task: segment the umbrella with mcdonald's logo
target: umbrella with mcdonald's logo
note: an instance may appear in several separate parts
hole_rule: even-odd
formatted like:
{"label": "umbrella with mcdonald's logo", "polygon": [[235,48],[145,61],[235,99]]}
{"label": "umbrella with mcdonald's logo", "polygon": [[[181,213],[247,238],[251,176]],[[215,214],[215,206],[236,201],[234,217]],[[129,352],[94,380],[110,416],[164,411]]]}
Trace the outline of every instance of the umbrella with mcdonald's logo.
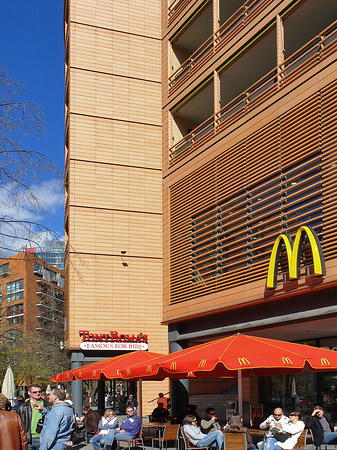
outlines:
{"label": "umbrella with mcdonald's logo", "polygon": [[277,340],[245,335],[238,334],[188,348],[148,362],[128,367],[121,371],[123,378],[128,379],[142,378],[143,380],[166,376],[170,378],[185,378],[191,373],[197,377],[238,377],[239,403],[242,409],[242,393],[241,376],[249,376],[253,373],[257,376],[266,376],[276,374],[291,374],[301,372],[305,367],[314,372],[320,372],[337,370],[337,352],[310,346]]}

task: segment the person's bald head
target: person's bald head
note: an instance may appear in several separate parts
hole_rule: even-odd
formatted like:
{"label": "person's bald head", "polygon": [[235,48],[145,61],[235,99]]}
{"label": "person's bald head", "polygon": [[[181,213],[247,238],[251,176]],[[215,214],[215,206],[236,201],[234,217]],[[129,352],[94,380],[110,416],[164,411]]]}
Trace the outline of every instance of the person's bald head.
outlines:
{"label": "person's bald head", "polygon": [[283,412],[282,408],[275,408],[274,412],[273,413],[273,417],[274,415],[275,419],[280,419],[282,417],[283,413]]}

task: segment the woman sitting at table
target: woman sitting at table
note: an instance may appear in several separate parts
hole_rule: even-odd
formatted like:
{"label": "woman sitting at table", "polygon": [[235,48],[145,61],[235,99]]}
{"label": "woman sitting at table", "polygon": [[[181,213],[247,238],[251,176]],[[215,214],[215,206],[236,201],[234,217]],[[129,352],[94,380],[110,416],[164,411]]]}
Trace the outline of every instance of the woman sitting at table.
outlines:
{"label": "woman sitting at table", "polygon": [[233,414],[230,418],[227,426],[224,430],[225,433],[245,433],[246,435],[247,449],[250,449],[255,450],[255,445],[253,444],[253,440],[247,428],[243,426],[243,419],[241,415],[237,414]]}
{"label": "woman sitting at table", "polygon": [[186,415],[183,420],[182,424],[184,433],[189,441],[194,445],[198,447],[205,447],[210,446],[215,443],[217,447],[220,450],[224,448],[224,444],[223,439],[222,432],[218,430],[212,432],[207,435],[201,432],[201,431],[197,425],[197,420],[195,416],[191,415]]}
{"label": "woman sitting at table", "polygon": [[301,412],[292,412],[289,416],[289,423],[282,426],[282,432],[288,433],[288,438],[284,442],[278,441],[278,436],[272,437],[268,439],[268,448],[271,450],[292,450],[295,446],[299,437],[303,431],[305,426],[304,422],[301,419]]}
{"label": "woman sitting at table", "polygon": [[118,424],[118,419],[115,413],[112,409],[107,409],[103,417],[98,424],[99,433],[90,439],[90,442],[93,446],[95,450],[101,450],[105,443],[104,439],[111,429],[117,428]]}

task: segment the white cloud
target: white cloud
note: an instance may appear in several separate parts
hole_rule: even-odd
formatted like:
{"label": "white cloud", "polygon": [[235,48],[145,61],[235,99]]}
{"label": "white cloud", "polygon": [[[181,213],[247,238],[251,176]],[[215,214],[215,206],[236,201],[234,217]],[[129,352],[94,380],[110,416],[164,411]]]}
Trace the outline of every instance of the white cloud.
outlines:
{"label": "white cloud", "polygon": [[49,181],[43,181],[42,183],[33,185],[31,188],[37,200],[37,203],[32,202],[32,196],[30,192],[19,190],[14,196],[12,195],[13,189],[12,185],[8,184],[0,189],[0,200],[1,216],[7,216],[14,217],[19,220],[36,221],[42,220],[44,215],[54,215],[58,209],[64,206],[64,198],[63,185],[61,180],[51,180]]}
{"label": "white cloud", "polygon": [[52,180],[50,181],[45,181],[38,185],[33,185],[32,189],[39,200],[42,207],[45,212],[51,214],[55,213],[57,209],[64,206],[64,197],[63,184],[61,180]]}
{"label": "white cloud", "polygon": [[[39,225],[35,225],[35,223],[40,224],[46,223],[47,227],[53,227],[53,217],[63,215],[64,200],[63,185],[61,180],[52,180],[33,185],[31,188],[37,200],[37,203],[32,202],[32,194],[24,190],[14,191],[15,186],[9,184],[0,186],[0,216],[9,219],[15,219],[6,223],[4,219],[0,222],[0,256],[9,249],[16,252],[26,247],[38,247],[48,240],[59,239],[58,234]],[[52,224],[48,223],[48,216]]]}

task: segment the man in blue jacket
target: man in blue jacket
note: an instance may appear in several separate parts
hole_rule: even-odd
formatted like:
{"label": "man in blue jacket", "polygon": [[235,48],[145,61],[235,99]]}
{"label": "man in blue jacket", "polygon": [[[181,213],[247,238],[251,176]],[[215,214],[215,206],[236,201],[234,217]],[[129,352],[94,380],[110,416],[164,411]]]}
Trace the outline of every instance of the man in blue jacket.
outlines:
{"label": "man in blue jacket", "polygon": [[74,419],[74,413],[72,408],[66,401],[65,403],[66,393],[62,389],[54,388],[49,396],[49,401],[53,406],[51,410],[47,413],[42,431],[40,437],[40,450],[63,450],[67,448],[71,440],[71,435]]}
{"label": "man in blue jacket", "polygon": [[111,450],[112,446],[116,447],[116,441],[121,440],[125,440],[130,441],[138,437],[139,432],[141,428],[141,418],[135,414],[134,408],[131,406],[127,406],[126,411],[127,416],[124,420],[119,428],[110,430],[108,434],[105,439],[105,447],[103,447],[107,450]]}

